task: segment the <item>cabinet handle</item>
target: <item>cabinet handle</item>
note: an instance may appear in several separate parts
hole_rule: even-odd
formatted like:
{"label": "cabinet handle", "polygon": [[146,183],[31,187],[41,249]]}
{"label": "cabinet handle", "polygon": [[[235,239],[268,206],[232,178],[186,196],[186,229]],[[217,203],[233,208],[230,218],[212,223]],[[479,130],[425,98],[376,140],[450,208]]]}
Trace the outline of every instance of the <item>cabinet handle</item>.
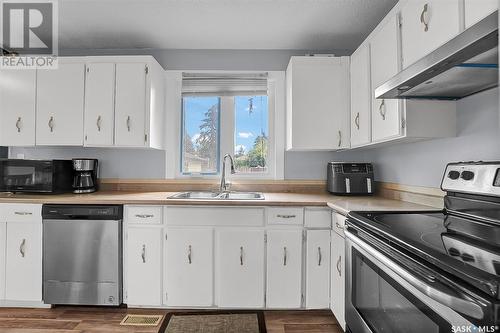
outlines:
{"label": "cabinet handle", "polygon": [[48,125],[50,129],[51,134],[52,133],[54,129],[54,118],[55,117],[51,116],[48,122]]}
{"label": "cabinet handle", "polygon": [[135,217],[144,219],[148,218],[152,218],[155,216],[151,214],[135,214]]}
{"label": "cabinet handle", "polygon": [[339,276],[342,276],[340,265],[341,265],[341,258],[342,258],[340,255],[339,257],[336,264],[336,268],[338,272]]}
{"label": "cabinet handle", "polygon": [[128,116],[126,122],[126,124],[128,132],[132,131],[131,130],[131,118],[132,117]]}
{"label": "cabinet handle", "polygon": [[355,124],[357,129],[359,130],[360,128],[360,113],[358,112],[355,118]]}
{"label": "cabinet handle", "polygon": [[426,17],[428,13],[428,4],[426,3],[423,8],[422,12],[421,13],[420,20],[421,22],[424,26],[424,31],[427,32],[429,27],[429,22],[427,18],[426,20]]}
{"label": "cabinet handle", "polygon": [[338,134],[338,147],[341,147],[342,143],[342,133],[339,129]]}
{"label": "cabinet handle", "polygon": [[379,107],[379,112],[383,120],[387,119],[386,118],[386,110],[385,99],[382,99],[381,103]]}
{"label": "cabinet handle", "polygon": [[141,256],[143,263],[146,263],[146,246],[147,245],[143,244],[141,254]]}
{"label": "cabinet handle", "polygon": [[286,245],[283,249],[283,265],[286,266],[287,264],[287,249]]}
{"label": "cabinet handle", "polygon": [[243,250],[244,252],[242,245],[240,248],[240,265],[243,266]]}
{"label": "cabinet handle", "polygon": [[22,120],[21,117],[18,117],[16,123],[17,132],[20,133],[21,131]]}
{"label": "cabinet handle", "polygon": [[338,229],[344,230],[344,227],[337,222],[335,224]]}
{"label": "cabinet handle", "polygon": [[97,128],[99,133],[101,130],[102,117],[99,115],[96,122]]}
{"label": "cabinet handle", "polygon": [[31,212],[27,212],[15,211],[14,214],[17,215],[22,216],[33,215],[33,213]]}
{"label": "cabinet handle", "polygon": [[281,214],[277,214],[276,217],[281,218],[288,219],[292,218],[296,218],[296,215],[291,215]]}
{"label": "cabinet handle", "polygon": [[22,241],[19,248],[20,253],[23,258],[25,257],[25,253],[26,239],[22,239]]}
{"label": "cabinet handle", "polygon": [[188,247],[188,263],[191,264],[192,264],[192,247],[190,244]]}
{"label": "cabinet handle", "polygon": [[318,266],[321,266],[322,258],[321,247],[318,247]]}

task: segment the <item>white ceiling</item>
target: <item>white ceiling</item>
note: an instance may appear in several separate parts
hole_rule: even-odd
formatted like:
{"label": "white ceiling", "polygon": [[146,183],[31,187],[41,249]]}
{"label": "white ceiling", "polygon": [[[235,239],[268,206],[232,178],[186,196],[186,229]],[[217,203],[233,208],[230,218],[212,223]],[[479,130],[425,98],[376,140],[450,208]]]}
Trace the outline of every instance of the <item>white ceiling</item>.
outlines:
{"label": "white ceiling", "polygon": [[197,49],[254,49],[353,50],[398,0],[59,0],[59,45],[60,49],[113,48]]}

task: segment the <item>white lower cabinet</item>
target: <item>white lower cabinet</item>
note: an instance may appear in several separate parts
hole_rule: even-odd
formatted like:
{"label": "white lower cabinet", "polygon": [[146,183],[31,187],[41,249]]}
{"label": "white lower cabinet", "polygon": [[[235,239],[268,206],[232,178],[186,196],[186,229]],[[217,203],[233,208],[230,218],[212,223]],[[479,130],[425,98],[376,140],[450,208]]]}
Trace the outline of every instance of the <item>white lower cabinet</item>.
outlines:
{"label": "white lower cabinet", "polygon": [[320,309],[329,308],[330,304],[330,230],[307,230],[306,255],[306,283],[305,306],[309,309]]}
{"label": "white lower cabinet", "polygon": [[6,242],[6,223],[0,221],[0,300],[4,299],[5,297],[5,251],[6,249],[4,245]]}
{"label": "white lower cabinet", "polygon": [[300,308],[302,304],[301,280],[302,274],[302,228],[291,230],[268,230],[267,235],[267,283],[266,306],[269,308]]}
{"label": "white lower cabinet", "polygon": [[334,231],[331,231],[331,301],[331,309],[337,320],[343,329],[345,330],[345,264],[344,260],[345,256],[345,242],[344,238]]}
{"label": "white lower cabinet", "polygon": [[42,226],[40,220],[35,218],[33,222],[7,222],[6,235],[6,240],[5,291],[5,299],[13,301],[24,301],[41,302],[42,298]]}
{"label": "white lower cabinet", "polygon": [[216,232],[216,273],[217,303],[218,307],[260,308],[264,307],[264,255],[265,251],[264,230],[241,228],[236,229],[221,229]]}
{"label": "white lower cabinet", "polygon": [[208,307],[213,305],[213,229],[209,228],[200,229],[178,228],[167,228],[166,234],[165,253],[165,305],[174,307],[187,306]]}
{"label": "white lower cabinet", "polygon": [[162,229],[153,227],[128,227],[126,262],[127,305],[153,306],[157,306],[161,305],[161,285],[162,267],[161,263],[162,243]]}

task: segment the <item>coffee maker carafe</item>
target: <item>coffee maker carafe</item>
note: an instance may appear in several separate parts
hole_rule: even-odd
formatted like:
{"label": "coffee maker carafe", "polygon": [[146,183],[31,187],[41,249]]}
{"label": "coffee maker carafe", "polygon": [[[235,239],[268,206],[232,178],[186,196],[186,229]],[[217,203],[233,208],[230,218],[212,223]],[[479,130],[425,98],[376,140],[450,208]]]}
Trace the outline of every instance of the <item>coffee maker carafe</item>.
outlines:
{"label": "coffee maker carafe", "polygon": [[97,191],[98,163],[98,159],[73,159],[74,178],[73,185],[73,193],[91,193]]}

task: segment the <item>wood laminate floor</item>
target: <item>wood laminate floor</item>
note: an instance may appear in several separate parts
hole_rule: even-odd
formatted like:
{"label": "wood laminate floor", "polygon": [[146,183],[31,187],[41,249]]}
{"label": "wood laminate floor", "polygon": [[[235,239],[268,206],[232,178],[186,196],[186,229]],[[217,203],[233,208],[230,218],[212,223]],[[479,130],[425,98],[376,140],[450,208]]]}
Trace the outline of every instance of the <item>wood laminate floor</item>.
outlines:
{"label": "wood laminate floor", "polygon": [[[116,333],[120,332],[127,333],[159,333],[159,327],[150,328],[144,327],[120,326],[119,324],[126,314],[160,314],[164,315],[169,311],[160,309],[142,309],[79,307],[58,307],[50,309],[36,309],[0,308],[0,333]],[[309,311],[265,311],[266,326],[268,333],[339,333],[343,332],[332,313],[326,310],[313,310]]]}

